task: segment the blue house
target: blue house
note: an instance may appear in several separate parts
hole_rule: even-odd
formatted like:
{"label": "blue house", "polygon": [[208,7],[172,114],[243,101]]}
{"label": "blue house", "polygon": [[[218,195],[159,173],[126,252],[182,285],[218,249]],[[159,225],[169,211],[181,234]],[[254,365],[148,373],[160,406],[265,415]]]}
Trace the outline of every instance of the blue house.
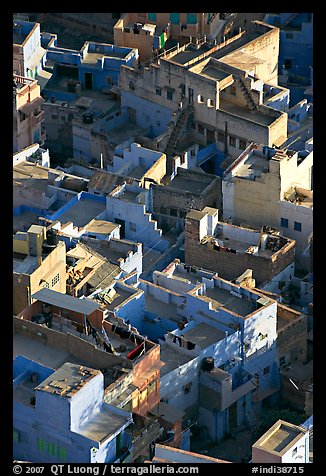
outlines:
{"label": "blue house", "polygon": [[47,66],[53,68],[53,79],[56,80],[58,76],[70,76],[78,82],[83,89],[102,92],[109,89],[114,85],[118,85],[120,70],[122,65],[129,66],[133,66],[138,59],[138,50],[134,48],[121,47],[114,45],[102,43],[86,42],[80,50],[67,49],[54,46],[49,47],[47,51]]}
{"label": "blue house", "polygon": [[131,437],[124,431],[132,422],[132,414],[104,402],[104,376],[100,371],[67,362],[55,371],[19,355],[14,361],[13,397],[14,401],[13,422],[13,451],[14,459],[41,463],[45,462],[62,463],[69,462],[73,463],[120,462],[122,457],[132,447]]}
{"label": "blue house", "polygon": [[[279,27],[280,31],[279,71],[280,76],[285,74],[288,78],[288,86],[291,92],[290,97],[290,107],[303,99],[307,87],[311,84],[312,80],[313,52],[313,17],[312,13],[297,12],[299,13],[289,13],[267,14],[264,21]],[[280,84],[282,84],[281,77]]]}

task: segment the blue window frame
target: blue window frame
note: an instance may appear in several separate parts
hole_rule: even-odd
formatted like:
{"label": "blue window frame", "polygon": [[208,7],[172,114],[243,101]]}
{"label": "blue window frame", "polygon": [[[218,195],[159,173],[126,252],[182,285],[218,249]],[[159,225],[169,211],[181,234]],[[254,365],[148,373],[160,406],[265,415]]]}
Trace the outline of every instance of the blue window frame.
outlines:
{"label": "blue window frame", "polygon": [[298,222],[294,221],[294,230],[297,231],[301,232],[302,226],[302,224]]}
{"label": "blue window frame", "polygon": [[153,21],[155,22],[157,18],[157,14],[155,13],[148,13],[148,21]]}
{"label": "blue window frame", "polygon": [[170,20],[172,24],[179,24],[180,22],[180,14],[178,13],[170,13]]}
{"label": "blue window frame", "polygon": [[288,219],[284,218],[281,218],[281,227],[289,228],[288,227]]}
{"label": "blue window frame", "polygon": [[187,24],[197,24],[197,17],[196,13],[187,13]]}

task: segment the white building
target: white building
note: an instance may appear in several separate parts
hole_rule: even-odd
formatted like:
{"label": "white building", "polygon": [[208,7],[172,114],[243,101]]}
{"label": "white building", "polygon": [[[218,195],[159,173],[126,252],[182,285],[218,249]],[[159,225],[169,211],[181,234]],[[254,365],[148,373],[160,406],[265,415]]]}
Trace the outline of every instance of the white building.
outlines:
{"label": "white building", "polygon": [[282,420],[278,420],[252,447],[252,463],[309,463],[309,430]]}

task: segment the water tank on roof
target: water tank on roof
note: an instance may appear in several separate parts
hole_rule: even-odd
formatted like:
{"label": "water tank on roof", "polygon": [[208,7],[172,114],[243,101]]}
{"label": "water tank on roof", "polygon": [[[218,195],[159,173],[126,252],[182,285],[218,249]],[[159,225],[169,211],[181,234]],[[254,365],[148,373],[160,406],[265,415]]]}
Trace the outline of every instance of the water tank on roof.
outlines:
{"label": "water tank on roof", "polygon": [[57,232],[55,229],[51,228],[48,231],[47,229],[46,237],[46,241],[48,245],[52,245],[56,246],[58,243],[58,239]]}
{"label": "water tank on roof", "polygon": [[202,364],[202,369],[205,371],[211,371],[214,367],[214,361],[213,357],[207,357],[203,359]]}

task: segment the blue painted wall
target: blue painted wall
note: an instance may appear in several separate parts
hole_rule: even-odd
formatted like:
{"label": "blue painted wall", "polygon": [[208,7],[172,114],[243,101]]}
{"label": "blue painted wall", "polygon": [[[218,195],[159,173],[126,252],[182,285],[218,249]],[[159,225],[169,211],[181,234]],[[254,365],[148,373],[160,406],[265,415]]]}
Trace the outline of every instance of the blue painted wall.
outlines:
{"label": "blue painted wall", "polygon": [[[53,61],[57,64],[74,65],[78,67],[78,79],[81,83],[83,90],[85,87],[85,73],[91,73],[93,78],[92,82],[94,91],[100,91],[111,86],[107,82],[107,76],[111,77],[112,85],[118,85],[120,71],[121,65],[132,66],[138,58],[138,50],[136,49],[116,46],[114,45],[90,42],[84,45],[81,50],[64,49],[59,47],[54,46],[49,48],[47,54],[47,59]],[[95,53],[109,55],[106,57],[99,57],[96,63],[89,64],[83,62],[84,58],[89,53]]]}
{"label": "blue painted wall", "polygon": [[121,93],[121,106],[133,108],[136,112],[136,118],[135,120],[137,125],[144,128],[152,127],[152,137],[156,137],[166,131],[168,123],[172,120],[172,110],[150,101],[137,96],[131,92],[122,90]]}
{"label": "blue painted wall", "polygon": [[[89,382],[70,399],[62,398],[58,395],[36,390],[34,394],[36,401],[35,406],[23,402],[20,397],[14,395],[13,419],[14,439],[13,455],[15,459],[36,462],[55,462],[59,463],[70,462],[84,463],[91,462],[116,462],[116,436],[122,432],[122,441],[131,445],[131,440],[125,433],[125,429],[129,424],[132,414],[110,406],[103,402],[104,389],[103,382],[103,374],[99,374]],[[78,433],[78,429],[88,417],[104,410],[119,414],[125,417],[125,422],[115,433],[102,443],[85,437]],[[23,357],[17,357],[14,362],[14,388],[19,386],[24,378],[30,379],[30,373],[38,373],[38,379],[35,386],[40,384],[48,376],[55,371]],[[91,450],[96,447],[96,456],[91,457]],[[49,443],[55,445],[53,455]],[[38,444],[41,437],[44,447]]]}

